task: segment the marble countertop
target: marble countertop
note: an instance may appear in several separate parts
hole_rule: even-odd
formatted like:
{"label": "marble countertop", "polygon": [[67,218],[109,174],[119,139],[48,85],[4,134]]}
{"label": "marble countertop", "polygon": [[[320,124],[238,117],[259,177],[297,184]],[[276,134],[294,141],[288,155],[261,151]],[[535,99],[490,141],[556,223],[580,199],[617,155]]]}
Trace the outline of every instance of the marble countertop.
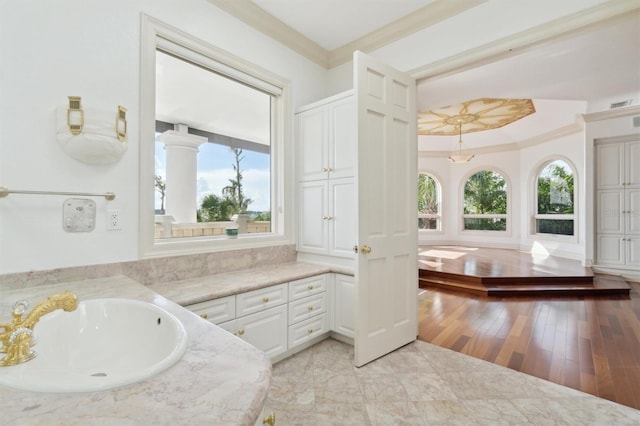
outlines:
{"label": "marble countertop", "polygon": [[271,377],[271,363],[265,354],[247,343],[202,319],[177,304],[124,276],[111,277],[14,290],[0,291],[0,322],[9,321],[12,304],[19,299],[28,299],[34,305],[49,296],[67,290],[74,292],[80,300],[108,297],[121,297],[141,300],[153,303],[173,314],[183,323],[189,336],[188,348],[181,360],[164,372],[146,381],[110,390],[92,393],[62,394],[27,392],[0,386],[0,422],[4,425],[150,425],[214,424],[237,425],[253,425],[260,414],[269,388]]}
{"label": "marble countertop", "polygon": [[329,266],[300,262],[292,262],[263,267],[218,274],[172,282],[155,284],[149,286],[152,290],[181,305],[185,306],[253,290],[269,286],[331,272],[353,275],[353,272],[340,270]]}

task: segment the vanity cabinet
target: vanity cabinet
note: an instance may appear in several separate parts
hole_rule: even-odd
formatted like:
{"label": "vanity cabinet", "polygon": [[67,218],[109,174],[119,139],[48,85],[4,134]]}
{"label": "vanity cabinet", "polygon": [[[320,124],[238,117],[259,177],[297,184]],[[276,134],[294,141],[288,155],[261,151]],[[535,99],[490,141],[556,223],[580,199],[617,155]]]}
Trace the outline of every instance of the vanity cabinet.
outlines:
{"label": "vanity cabinet", "polygon": [[353,277],[339,274],[327,273],[284,283],[186,306],[186,308],[262,350],[272,359],[281,358],[289,351],[293,353],[302,345],[333,330],[348,337],[353,337],[353,307],[355,291],[353,284]]}
{"label": "vanity cabinet", "polygon": [[296,143],[297,152],[298,210],[298,251],[312,254],[354,258],[352,248],[355,243],[355,193],[354,178],[356,129],[354,98],[350,91],[301,108],[296,115],[297,138]]}
{"label": "vanity cabinet", "polygon": [[272,358],[287,351],[287,311],[288,293],[287,284],[280,284],[232,296],[225,297],[187,306],[188,309],[229,332],[241,338],[266,353]]}
{"label": "vanity cabinet", "polygon": [[640,141],[628,141],[624,142],[604,142],[596,145],[596,202],[597,206],[596,249],[597,264],[601,266],[612,266],[627,269],[640,269]]}

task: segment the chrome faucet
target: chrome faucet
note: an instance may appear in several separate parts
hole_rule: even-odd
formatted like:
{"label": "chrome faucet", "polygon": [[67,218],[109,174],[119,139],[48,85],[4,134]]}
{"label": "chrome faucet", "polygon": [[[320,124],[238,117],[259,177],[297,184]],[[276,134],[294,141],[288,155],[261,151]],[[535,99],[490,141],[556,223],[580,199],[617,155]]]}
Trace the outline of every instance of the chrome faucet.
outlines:
{"label": "chrome faucet", "polygon": [[49,297],[45,300],[36,305],[34,309],[23,319],[23,316],[30,305],[26,300],[22,300],[15,303],[12,310],[12,319],[10,323],[0,324],[0,328],[5,329],[0,334],[0,342],[2,345],[0,349],[0,353],[7,353],[0,361],[0,366],[10,366],[26,362],[34,358],[36,354],[31,348],[33,345],[32,335],[33,329],[40,319],[43,316],[58,309],[62,309],[68,312],[76,309],[78,305],[78,298],[72,293],[67,291]]}

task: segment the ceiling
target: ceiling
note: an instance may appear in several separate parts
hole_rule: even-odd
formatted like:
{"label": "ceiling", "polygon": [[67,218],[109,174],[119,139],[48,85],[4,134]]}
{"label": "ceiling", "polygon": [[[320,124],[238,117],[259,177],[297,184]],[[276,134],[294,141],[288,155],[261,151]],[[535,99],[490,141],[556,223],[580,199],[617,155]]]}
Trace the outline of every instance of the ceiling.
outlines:
{"label": "ceiling", "polygon": [[[463,135],[464,148],[486,149],[503,144],[528,145],[552,135],[575,132],[579,127],[575,116],[590,111],[588,102],[610,98],[612,102],[626,100],[630,94],[640,97],[640,0],[624,0],[631,5],[631,13],[573,30],[554,38],[513,52],[509,51],[479,65],[462,67],[455,72],[418,80],[418,111],[441,107],[480,98],[532,98],[537,113],[498,129]],[[208,0],[228,10],[233,5],[236,16],[239,9],[262,13],[261,21],[253,21],[254,27],[269,19],[302,39],[307,39],[330,54],[358,49],[376,54],[375,50],[398,40],[398,28],[417,34],[435,11],[441,23],[458,13],[474,13],[473,7],[484,4],[484,0],[253,0]],[[456,148],[458,138],[451,136],[419,136],[419,150],[443,154]],[[395,28],[395,34],[384,31],[389,28]],[[499,26],[501,19],[498,15],[494,24]],[[633,104],[638,105],[640,100],[634,99]]]}
{"label": "ceiling", "polygon": [[[547,135],[576,131],[576,114],[588,112],[586,102],[619,95],[623,101],[628,93],[640,93],[640,18],[637,12],[589,27],[588,31],[577,31],[491,63],[450,75],[418,81],[418,110],[425,110],[485,97],[500,98],[533,98],[537,113],[503,128],[466,135],[463,139],[465,148],[483,148],[503,144],[528,144]],[[434,0],[322,0],[252,0],[252,2],[289,26],[328,50],[336,49],[353,42],[409,14],[432,4]],[[419,146],[422,151],[448,151],[456,148],[457,138],[450,136],[420,136]]]}

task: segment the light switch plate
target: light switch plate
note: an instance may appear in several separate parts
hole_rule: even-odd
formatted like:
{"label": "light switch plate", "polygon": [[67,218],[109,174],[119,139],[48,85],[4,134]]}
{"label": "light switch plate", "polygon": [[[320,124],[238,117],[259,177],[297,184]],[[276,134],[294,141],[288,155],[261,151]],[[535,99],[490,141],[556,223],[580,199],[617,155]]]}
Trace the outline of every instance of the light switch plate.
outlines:
{"label": "light switch plate", "polygon": [[95,229],[96,209],[95,201],[89,199],[71,198],[64,201],[63,206],[63,229],[67,232],[90,232]]}

